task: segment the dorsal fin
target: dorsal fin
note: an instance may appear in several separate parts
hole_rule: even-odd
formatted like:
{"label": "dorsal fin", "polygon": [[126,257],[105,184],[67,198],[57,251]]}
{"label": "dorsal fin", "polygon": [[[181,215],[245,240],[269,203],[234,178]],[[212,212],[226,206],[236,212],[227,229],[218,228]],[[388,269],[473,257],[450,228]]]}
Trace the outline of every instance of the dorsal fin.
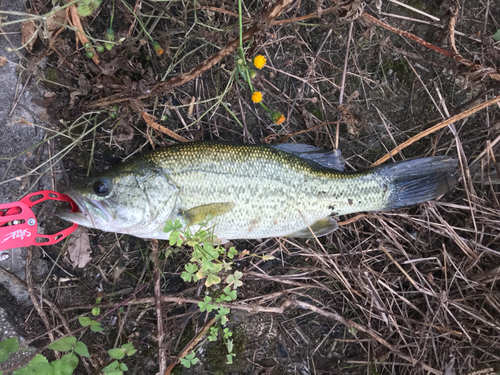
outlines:
{"label": "dorsal fin", "polygon": [[289,143],[290,144],[274,144],[269,146],[271,147],[294,155],[303,159],[313,166],[316,167],[332,169],[339,171],[344,171],[345,163],[341,155],[340,150],[326,151],[310,145]]}

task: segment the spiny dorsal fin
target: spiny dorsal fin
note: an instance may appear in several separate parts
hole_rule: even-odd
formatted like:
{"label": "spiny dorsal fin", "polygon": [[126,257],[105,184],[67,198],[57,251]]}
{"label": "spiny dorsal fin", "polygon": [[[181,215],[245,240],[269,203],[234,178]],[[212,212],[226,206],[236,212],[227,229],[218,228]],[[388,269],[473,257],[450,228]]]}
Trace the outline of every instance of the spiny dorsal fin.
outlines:
{"label": "spiny dorsal fin", "polygon": [[327,218],[319,220],[310,225],[311,230],[307,227],[298,231],[288,235],[287,237],[302,238],[313,238],[311,231],[312,230],[317,237],[324,236],[334,231],[338,228],[337,222],[333,218],[329,217]]}
{"label": "spiny dorsal fin", "polygon": [[193,225],[201,222],[205,220],[209,216],[215,217],[226,213],[230,211],[234,208],[235,204],[232,202],[225,202],[221,203],[216,203],[199,206],[195,207],[183,212],[184,215],[188,224],[189,225]]}
{"label": "spiny dorsal fin", "polygon": [[326,151],[310,145],[288,143],[290,144],[276,144],[270,145],[270,147],[292,154],[306,160],[310,164],[316,167],[321,167],[330,169],[334,169],[338,171],[344,171],[345,163],[341,155],[340,150]]}

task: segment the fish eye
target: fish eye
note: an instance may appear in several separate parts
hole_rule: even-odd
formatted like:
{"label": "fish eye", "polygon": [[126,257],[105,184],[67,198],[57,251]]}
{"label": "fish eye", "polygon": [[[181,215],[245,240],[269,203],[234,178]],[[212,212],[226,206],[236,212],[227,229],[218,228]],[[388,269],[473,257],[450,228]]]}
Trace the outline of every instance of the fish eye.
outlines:
{"label": "fish eye", "polygon": [[100,196],[104,196],[108,194],[109,192],[109,185],[106,181],[102,180],[96,180],[92,185],[92,189],[94,192],[96,194]]}

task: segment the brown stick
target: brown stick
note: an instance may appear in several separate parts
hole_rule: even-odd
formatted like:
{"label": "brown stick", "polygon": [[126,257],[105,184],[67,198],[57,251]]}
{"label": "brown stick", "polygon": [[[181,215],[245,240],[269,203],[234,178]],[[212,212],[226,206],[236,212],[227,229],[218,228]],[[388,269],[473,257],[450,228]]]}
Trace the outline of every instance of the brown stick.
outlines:
{"label": "brown stick", "polygon": [[152,257],[154,273],[153,272],[154,282],[154,301],[157,320],[158,339],[159,361],[159,372],[161,373],[165,372],[167,366],[166,365],[167,361],[166,350],[164,343],[165,334],[164,330],[163,321],[163,317],[161,303],[161,278],[160,271],[158,267],[159,249],[158,240],[152,238],[151,242],[152,246]]}
{"label": "brown stick", "polygon": [[347,225],[360,219],[364,217],[368,217],[370,215],[364,214],[359,214],[345,221],[342,221],[337,223],[339,227],[340,226]]}
{"label": "brown stick", "polygon": [[405,148],[424,137],[435,132],[436,131],[458,121],[471,115],[483,109],[496,103],[500,102],[500,94],[499,96],[479,104],[465,111],[447,119],[428,129],[423,131],[406,141],[399,145],[380,159],[373,163],[370,167],[374,167],[379,165],[385,162],[391,157],[395,155]]}
{"label": "brown stick", "polygon": [[164,375],[170,375],[171,372],[174,368],[180,361],[180,359],[185,357],[186,355],[190,353],[197,344],[203,337],[213,325],[216,321],[216,317],[214,317],[208,322],[197,336],[193,339],[191,341],[179,355],[179,356],[174,359],[174,360],[169,366],[164,373]]}
{"label": "brown stick", "polygon": [[[72,26],[79,30],[76,32],[76,36],[83,46],[89,41],[83,29],[80,18],[78,14],[77,7],[73,4],[68,8],[71,16],[71,20]],[[100,62],[98,55],[92,45],[90,49],[94,54],[94,55],[92,59],[93,60],[95,64],[99,64]]]}
{"label": "brown stick", "polygon": [[159,124],[154,121],[156,119],[154,116],[150,115],[144,111],[141,114],[147,125],[152,128],[163,133],[176,140],[180,142],[190,142],[190,140],[186,139],[186,138]]}
{"label": "brown stick", "polygon": [[[298,22],[306,20],[312,18],[321,18],[319,17],[318,16],[318,12],[314,12],[307,15],[293,18],[284,20],[274,21],[270,24],[274,26],[277,25],[283,25],[295,22]],[[321,15],[322,16],[333,12],[339,9],[335,6],[322,10]]]}
{"label": "brown stick", "polygon": [[[284,308],[274,307],[267,307],[256,305],[230,304],[222,303],[221,306],[228,308],[245,311],[252,313],[282,313]],[[181,304],[186,303],[197,304],[203,300],[190,298],[174,297],[162,296],[160,300],[164,303],[172,303]],[[91,304],[77,305],[62,309],[64,311],[68,311],[82,309],[91,309],[94,307],[98,306],[102,308],[116,307],[117,303],[108,303],[106,304],[98,304],[100,305]],[[120,302],[120,306],[128,305],[149,304],[154,304],[154,298],[152,297],[132,299]]]}
{"label": "brown stick", "polygon": [[454,9],[452,17],[450,19],[448,27],[449,33],[450,46],[454,54],[459,55],[459,53],[456,47],[455,38],[455,29],[456,21],[458,17],[460,6],[458,0],[453,0],[452,2],[454,3],[455,9]]}
{"label": "brown stick", "polygon": [[[133,10],[133,13],[136,14],[138,13],[139,9],[141,9],[142,5],[142,0],[136,0],[136,3]],[[127,37],[130,37],[137,21],[137,17],[134,17],[133,21],[131,25],[127,34]]]}

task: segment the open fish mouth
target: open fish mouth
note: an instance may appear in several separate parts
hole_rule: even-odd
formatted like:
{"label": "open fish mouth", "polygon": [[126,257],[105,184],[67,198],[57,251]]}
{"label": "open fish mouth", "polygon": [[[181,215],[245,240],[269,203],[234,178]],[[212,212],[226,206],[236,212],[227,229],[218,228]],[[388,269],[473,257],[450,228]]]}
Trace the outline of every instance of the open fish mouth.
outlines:
{"label": "open fish mouth", "polygon": [[62,219],[87,227],[96,228],[96,224],[108,223],[110,219],[106,209],[105,210],[101,202],[90,200],[73,193],[71,190],[65,193],[75,202],[79,209],[79,212],[72,212],[68,209],[60,208],[56,211],[56,215]]}

